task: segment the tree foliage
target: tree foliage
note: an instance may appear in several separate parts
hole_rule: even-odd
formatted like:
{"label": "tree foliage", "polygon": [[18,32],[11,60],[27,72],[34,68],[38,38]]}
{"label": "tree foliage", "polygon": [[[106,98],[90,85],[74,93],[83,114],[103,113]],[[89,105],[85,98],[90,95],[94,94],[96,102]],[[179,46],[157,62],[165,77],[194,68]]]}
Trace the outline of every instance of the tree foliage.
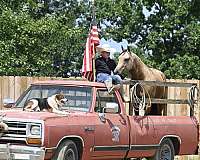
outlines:
{"label": "tree foliage", "polygon": [[[81,69],[84,47],[90,23],[88,18],[92,12],[89,0],[18,0],[2,0],[0,3],[0,51],[1,55],[0,62],[0,71],[1,75],[32,75],[51,76],[60,75],[66,72]],[[113,39],[117,41],[124,39],[128,40],[129,44],[133,46],[132,50],[138,54],[142,58],[144,62],[150,66],[155,67],[165,72],[168,78],[200,78],[200,23],[200,3],[196,0],[102,0],[95,0],[97,21],[100,28],[100,35],[102,38]]]}
{"label": "tree foliage", "polygon": [[[98,16],[102,26],[106,24],[104,31],[108,38],[113,38],[118,41],[126,38],[130,44],[133,44],[143,52],[137,52],[139,54],[147,59],[148,64],[164,71],[168,78],[200,78],[199,66],[194,64],[199,64],[200,52],[200,3],[196,0],[137,0],[129,1],[131,0],[105,1],[99,0],[98,3],[99,10],[98,11],[99,15]],[[106,4],[107,7],[101,8],[102,4]],[[178,69],[181,69],[176,74],[173,72]],[[188,61],[186,66],[186,61]]]}
{"label": "tree foliage", "polygon": [[[21,3],[14,5],[15,1],[6,1],[1,5],[5,7],[1,12],[0,21],[0,50],[1,54],[0,63],[0,71],[1,75],[35,75],[50,76],[61,75],[61,73],[66,72],[71,70],[75,70],[81,67],[81,58],[83,54],[83,45],[85,41],[87,33],[86,29],[82,27],[76,26],[76,21],[79,15],[77,14],[73,14],[73,11],[76,12],[72,6],[72,14],[68,16],[67,11],[60,15],[56,13],[49,14],[50,11],[42,9],[42,5],[39,5],[39,2],[35,3],[30,0],[21,5]],[[13,10],[12,6],[17,6]],[[73,0],[71,3],[75,3]],[[39,6],[41,8],[36,8]],[[13,3],[11,6],[10,3]]]}

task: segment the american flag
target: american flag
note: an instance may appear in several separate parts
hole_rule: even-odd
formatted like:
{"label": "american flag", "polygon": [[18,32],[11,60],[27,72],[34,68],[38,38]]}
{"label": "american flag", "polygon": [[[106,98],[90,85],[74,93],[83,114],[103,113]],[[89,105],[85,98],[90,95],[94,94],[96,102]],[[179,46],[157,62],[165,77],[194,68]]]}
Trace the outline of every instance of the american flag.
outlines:
{"label": "american flag", "polygon": [[96,75],[94,75],[93,66],[93,60],[95,57],[95,48],[98,44],[99,46],[100,40],[98,34],[97,26],[95,25],[94,24],[91,28],[89,35],[88,35],[85,49],[84,54],[82,69],[82,76],[89,80],[89,81],[93,81],[94,80],[94,76]]}

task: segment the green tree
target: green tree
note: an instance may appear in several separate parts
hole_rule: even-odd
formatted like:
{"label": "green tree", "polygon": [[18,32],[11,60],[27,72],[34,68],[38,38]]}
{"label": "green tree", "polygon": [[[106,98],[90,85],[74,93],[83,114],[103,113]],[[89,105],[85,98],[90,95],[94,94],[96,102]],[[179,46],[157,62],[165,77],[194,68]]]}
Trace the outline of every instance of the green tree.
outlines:
{"label": "green tree", "polygon": [[[200,13],[200,5],[197,0],[149,0],[120,0],[116,1],[110,0],[97,0],[98,12],[98,17],[101,23],[101,26],[108,26],[103,28],[102,29],[104,34],[107,38],[111,37],[118,41],[123,39],[127,39],[129,43],[133,43],[142,51],[143,57],[146,57],[150,63],[147,63],[165,72],[168,78],[200,78],[200,74],[193,74],[197,69],[192,67],[189,71],[185,68],[187,67],[179,57],[187,58],[189,55],[196,65],[199,61],[200,53],[200,21],[199,17]],[[177,64],[182,66],[184,74],[173,74],[168,70],[175,70],[177,66],[173,63],[170,62],[177,61]],[[141,55],[141,52],[137,53]]]}
{"label": "green tree", "polygon": [[[64,72],[80,69],[82,61],[83,53],[84,48],[82,44],[84,45],[87,34],[87,30],[83,27],[79,27],[76,22],[77,19],[80,13],[74,14],[75,8],[71,7],[72,14],[68,15],[69,9],[65,13],[65,11],[54,14],[45,13],[42,15],[41,13],[37,13],[36,10],[30,10],[30,6],[34,6],[33,1],[24,2],[24,5],[17,6],[22,10],[15,8],[11,8],[8,2],[1,5],[7,6],[1,11],[0,22],[0,51],[1,55],[0,62],[0,71],[1,75],[40,75],[42,76],[57,75]],[[58,61],[59,63],[59,69],[55,66]],[[40,6],[37,1],[37,6]],[[78,5],[77,8],[81,8]]]}
{"label": "green tree", "polygon": [[[81,68],[84,46],[89,28],[90,22],[88,18],[92,13],[89,0],[61,0],[57,1],[45,0],[21,0],[17,1],[11,0],[4,0],[0,2],[0,51],[1,55],[0,62],[0,73],[3,75],[54,75],[58,73]],[[168,78],[200,78],[199,69],[200,47],[200,3],[196,0],[126,0],[95,0],[97,19],[98,25],[101,29],[100,36],[108,39],[111,38],[120,42],[123,39],[127,39],[129,43],[137,46],[136,48],[132,48],[134,52],[138,54],[149,66],[155,67],[164,71]],[[56,67],[57,62],[63,66],[59,68]],[[178,68],[181,71],[175,72]]]}

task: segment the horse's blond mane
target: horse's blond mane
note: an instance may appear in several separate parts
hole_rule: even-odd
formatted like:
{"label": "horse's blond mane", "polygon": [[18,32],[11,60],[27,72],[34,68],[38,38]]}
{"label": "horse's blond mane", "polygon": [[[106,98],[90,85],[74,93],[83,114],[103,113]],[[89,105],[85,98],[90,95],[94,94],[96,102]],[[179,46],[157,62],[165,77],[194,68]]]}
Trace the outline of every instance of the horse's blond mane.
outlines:
{"label": "horse's blond mane", "polygon": [[146,68],[146,66],[138,56],[132,52],[129,52],[131,61],[132,61],[133,65],[132,70],[129,71],[131,78],[132,79],[134,79],[139,80],[144,78],[144,71]]}

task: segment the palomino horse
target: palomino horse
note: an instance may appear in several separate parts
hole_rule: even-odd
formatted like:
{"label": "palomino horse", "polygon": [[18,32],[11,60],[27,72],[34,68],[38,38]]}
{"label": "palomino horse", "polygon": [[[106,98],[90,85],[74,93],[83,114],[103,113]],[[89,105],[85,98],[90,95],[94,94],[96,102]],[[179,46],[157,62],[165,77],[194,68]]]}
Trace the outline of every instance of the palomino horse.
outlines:
{"label": "palomino horse", "polygon": [[[156,69],[148,67],[149,66],[145,65],[137,55],[131,52],[130,52],[129,48],[126,50],[123,49],[123,46],[122,48],[122,52],[119,57],[119,61],[114,71],[116,73],[122,73],[122,71],[126,69],[128,72],[131,79],[132,80],[137,80],[156,81],[162,81],[162,82],[166,81],[166,78],[164,74],[160,71]],[[165,98],[166,96],[166,89],[165,87],[155,86],[147,86],[145,85],[144,87],[145,91],[149,94],[151,98]],[[161,105],[156,105],[157,107],[156,109],[152,107],[156,107],[154,105],[146,109],[146,114],[151,114],[162,115],[163,111],[163,110],[166,105],[163,105],[159,104]],[[141,90],[138,92],[139,96],[142,96]]]}

